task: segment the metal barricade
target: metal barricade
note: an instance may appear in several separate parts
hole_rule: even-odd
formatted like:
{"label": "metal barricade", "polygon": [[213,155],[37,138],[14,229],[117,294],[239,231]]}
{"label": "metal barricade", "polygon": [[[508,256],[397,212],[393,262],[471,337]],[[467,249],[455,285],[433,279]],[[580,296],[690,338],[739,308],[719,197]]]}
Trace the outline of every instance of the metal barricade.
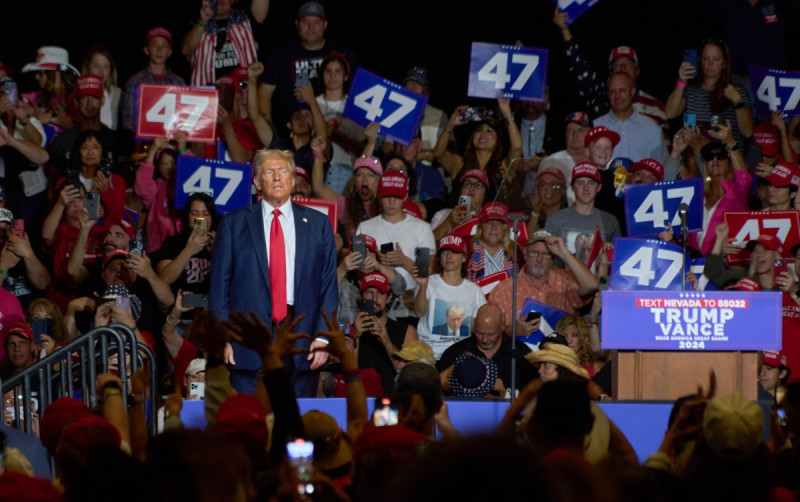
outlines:
{"label": "metal barricade", "polygon": [[[37,411],[39,418],[52,402],[62,397],[72,397],[82,401],[91,408],[97,406],[96,387],[96,375],[109,372],[109,357],[117,355],[119,375],[124,389],[128,389],[131,377],[143,364],[146,357],[150,370],[150,381],[149,432],[151,436],[155,435],[157,426],[157,393],[156,362],[152,351],[144,344],[138,342],[132,329],[122,324],[117,323],[104,327],[99,327],[83,335],[52,353],[18,374],[2,382],[2,392],[4,399],[4,412],[13,413],[13,426],[21,430],[32,431],[32,412]],[[123,402],[128,406],[128,392],[122,392]],[[14,391],[10,399],[4,396],[10,391]]]}

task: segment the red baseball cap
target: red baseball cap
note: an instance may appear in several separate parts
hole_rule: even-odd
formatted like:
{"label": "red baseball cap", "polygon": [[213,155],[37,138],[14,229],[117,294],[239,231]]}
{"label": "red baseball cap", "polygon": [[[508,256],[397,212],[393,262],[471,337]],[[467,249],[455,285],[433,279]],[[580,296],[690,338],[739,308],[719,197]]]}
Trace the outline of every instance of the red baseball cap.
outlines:
{"label": "red baseball cap", "polygon": [[8,331],[6,336],[10,336],[11,334],[15,334],[30,341],[33,341],[33,333],[31,327],[27,323],[20,321],[16,321],[11,327]]}
{"label": "red baseball cap", "polygon": [[458,236],[453,234],[449,234],[440,239],[438,246],[439,251],[447,249],[459,253],[466,254],[465,240]]}
{"label": "red baseball cap", "polygon": [[416,202],[408,198],[404,200],[402,209],[404,213],[422,220],[423,219],[423,215],[419,207]]}
{"label": "red baseball cap", "polygon": [[486,173],[482,171],[477,169],[466,171],[461,177],[459,181],[463,183],[466,178],[471,177],[476,179],[483,183],[488,189],[489,183],[488,177]]}
{"label": "red baseball cap", "polygon": [[105,255],[103,262],[103,269],[105,269],[112,260],[118,258],[127,259],[129,256],[129,252],[126,250],[117,248],[111,252]]}
{"label": "red baseball cap", "polygon": [[131,240],[135,240],[136,232],[134,228],[131,223],[125,220],[117,219],[113,219],[115,220],[111,220],[109,226],[106,228],[109,228],[114,225],[120,226],[125,232]]}
{"label": "red baseball cap", "polygon": [[266,413],[262,404],[254,396],[247,394],[237,394],[226,399],[219,408],[217,414],[216,431],[224,435],[243,433],[256,441],[266,444],[268,436],[266,420]]}
{"label": "red baseball cap", "polygon": [[82,76],[77,79],[77,92],[78,100],[86,96],[92,96],[101,99],[104,93],[103,82],[101,78],[92,74],[88,74]]}
{"label": "red baseball cap", "polygon": [[536,177],[537,183],[543,175],[547,174],[551,175],[555,177],[563,183],[566,183],[565,175],[561,170],[554,167],[547,167],[547,168],[540,170]]}
{"label": "red baseball cap", "polygon": [[753,143],[761,147],[763,156],[770,157],[778,157],[780,140],[780,133],[778,129],[774,124],[766,122],[762,122],[755,127],[753,135]]}
{"label": "red baseball cap", "polygon": [[782,245],[780,240],[776,237],[771,235],[765,234],[760,234],[756,240],[750,240],[746,245],[746,249],[751,252],[753,251],[756,245],[761,244],[765,248],[769,250],[776,251],[781,251]]}
{"label": "red baseball cap", "polygon": [[763,360],[764,364],[774,367],[787,367],[787,359],[785,355],[782,351],[772,351],[764,350],[763,353]]}
{"label": "red baseball cap", "polygon": [[479,216],[479,222],[487,222],[493,220],[498,220],[506,222],[508,218],[508,207],[504,204],[500,202],[489,202],[484,205]]}
{"label": "red baseball cap", "polygon": [[774,167],[772,171],[765,179],[776,187],[786,187],[790,185],[800,186],[800,168],[797,164],[781,161]]}
{"label": "red baseball cap", "polygon": [[295,174],[296,176],[300,176],[306,180],[307,182],[311,183],[310,177],[305,169],[299,166],[295,166]]}
{"label": "red baseball cap", "polygon": [[609,64],[619,57],[627,57],[634,61],[634,63],[638,65],[638,56],[635,50],[631,47],[626,45],[622,45],[614,48],[611,52],[609,56]]}
{"label": "red baseball cap", "polygon": [[249,78],[248,73],[248,69],[243,67],[238,67],[230,74],[235,85],[239,86],[241,82],[247,82]]}
{"label": "red baseball cap", "polygon": [[574,183],[575,180],[580,177],[589,177],[593,179],[598,182],[601,182],[601,178],[599,168],[595,165],[589,162],[582,162],[574,166],[572,172],[572,182]]}
{"label": "red baseball cap", "polygon": [[374,271],[361,278],[360,285],[360,291],[363,291],[370,287],[374,287],[385,293],[389,293],[389,282],[386,276],[380,272]]}
{"label": "red baseball cap", "polygon": [[145,42],[147,43],[151,40],[156,37],[161,37],[167,40],[171,48],[173,44],[173,38],[171,32],[162,26],[158,26],[153,28],[147,32],[146,38]]}
{"label": "red baseball cap", "polygon": [[651,173],[656,177],[657,181],[663,181],[664,177],[664,168],[661,163],[651,158],[646,158],[648,159],[643,159],[638,162],[633,163],[631,167],[631,173],[634,173],[638,171],[643,170],[647,171]]}
{"label": "red baseball cap", "polygon": [[747,278],[743,278],[736,283],[726,288],[726,290],[735,290],[742,291],[755,292],[762,291],[761,285],[757,282],[751,279]]}
{"label": "red baseball cap", "polygon": [[612,148],[616,147],[620,140],[620,135],[617,133],[603,126],[596,126],[588,131],[584,139],[584,147],[589,147],[590,143],[604,137],[609,139],[612,144]]}
{"label": "red baseball cap", "polygon": [[407,196],[408,192],[408,181],[406,177],[397,171],[392,171],[382,175],[379,182],[378,193],[378,197],[394,197],[403,198]]}

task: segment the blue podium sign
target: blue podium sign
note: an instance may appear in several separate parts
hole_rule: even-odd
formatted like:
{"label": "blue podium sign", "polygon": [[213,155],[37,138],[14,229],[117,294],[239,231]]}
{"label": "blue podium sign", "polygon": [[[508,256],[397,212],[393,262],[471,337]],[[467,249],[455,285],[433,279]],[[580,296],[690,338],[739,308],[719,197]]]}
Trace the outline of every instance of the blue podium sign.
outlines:
{"label": "blue podium sign", "polygon": [[374,74],[362,68],[358,68],[353,79],[343,112],[344,116],[363,126],[367,126],[371,121],[380,123],[380,129],[379,134],[391,140],[405,145],[409,145],[414,136],[427,104],[427,97],[421,95],[409,90],[398,84]]}
{"label": "blue podium sign", "polygon": [[773,111],[780,110],[784,112],[784,116],[793,117],[800,115],[800,75],[800,71],[793,71],[769,69],[752,65],[747,65],[753,88],[755,92],[755,105],[758,113],[769,116]]}
{"label": "blue podium sign", "polygon": [[627,227],[629,236],[656,236],[671,224],[675,234],[680,234],[681,230],[678,209],[681,203],[685,203],[689,207],[688,216],[688,230],[692,232],[701,230],[703,214],[703,182],[701,178],[687,179],[635,185],[626,185],[624,191],[625,213]]}
{"label": "blue podium sign", "polygon": [[607,291],[602,293],[602,347],[606,349],[649,350],[736,351],[780,350],[782,343],[782,294],[778,292],[629,292]]}
{"label": "blue podium sign", "polygon": [[210,194],[214,200],[217,211],[221,214],[250,204],[250,189],[252,182],[252,166],[247,164],[208,159],[182,155],[178,157],[175,193],[175,204],[178,209],[182,209],[191,193],[201,192]]}
{"label": "blue podium sign", "polygon": [[547,72],[548,50],[536,48],[473,42],[472,47],[468,88],[468,96],[495,99],[502,90],[503,98],[518,100],[544,102]]}
{"label": "blue podium sign", "polygon": [[615,290],[632,291],[641,291],[664,290],[680,291],[682,287],[681,274],[685,273],[682,248],[674,244],[654,239],[616,238],[614,242],[610,288]]}

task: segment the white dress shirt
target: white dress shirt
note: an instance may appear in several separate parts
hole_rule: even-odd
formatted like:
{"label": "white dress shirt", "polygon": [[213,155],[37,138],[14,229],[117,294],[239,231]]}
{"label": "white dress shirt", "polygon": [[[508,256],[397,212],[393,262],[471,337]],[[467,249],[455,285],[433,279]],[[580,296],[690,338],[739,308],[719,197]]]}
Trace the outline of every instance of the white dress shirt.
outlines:
{"label": "white dress shirt", "polygon": [[[280,221],[284,237],[285,249],[287,305],[294,306],[294,277],[295,273],[294,268],[296,249],[296,236],[291,199],[278,208],[281,212]],[[275,208],[262,199],[262,213],[264,224],[264,230],[266,245],[266,252],[267,260],[269,263],[270,251],[270,230],[274,216],[272,213]]]}

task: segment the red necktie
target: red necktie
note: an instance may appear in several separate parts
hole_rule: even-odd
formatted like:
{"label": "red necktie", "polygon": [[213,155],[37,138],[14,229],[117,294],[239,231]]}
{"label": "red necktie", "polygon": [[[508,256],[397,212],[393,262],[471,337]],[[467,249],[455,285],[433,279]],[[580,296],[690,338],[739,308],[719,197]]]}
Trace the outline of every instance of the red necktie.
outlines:
{"label": "red necktie", "polygon": [[273,209],[273,219],[270,231],[270,241],[269,264],[271,286],[272,306],[272,317],[274,322],[280,322],[287,316],[287,309],[286,276],[285,247],[284,237],[281,224],[279,220],[281,213],[279,209]]}

